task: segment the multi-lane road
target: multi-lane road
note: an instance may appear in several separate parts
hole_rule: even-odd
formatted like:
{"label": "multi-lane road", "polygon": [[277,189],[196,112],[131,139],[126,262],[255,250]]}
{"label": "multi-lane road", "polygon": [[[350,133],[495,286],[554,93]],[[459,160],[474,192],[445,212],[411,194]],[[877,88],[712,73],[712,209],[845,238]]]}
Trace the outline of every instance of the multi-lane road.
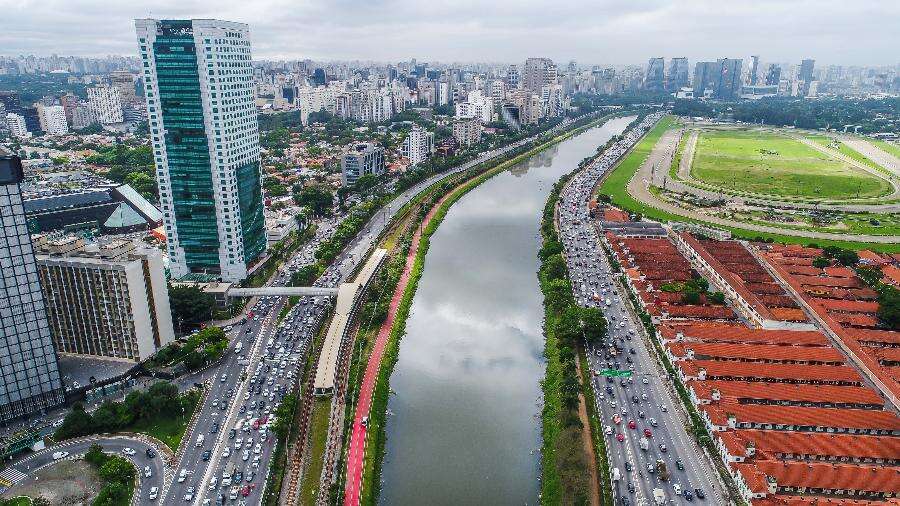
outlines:
{"label": "multi-lane road", "polygon": [[[649,352],[649,344],[636,317],[629,307],[627,297],[602,248],[597,231],[588,213],[588,204],[598,180],[656,123],[660,115],[656,114],[647,118],[628,132],[593,163],[573,177],[562,191],[558,211],[559,227],[577,301],[581,306],[602,308],[610,325],[606,343],[587,346],[593,388],[608,450],[612,475],[621,477],[613,483],[617,504],[655,504],[654,489],[662,489],[668,503],[679,503],[690,500],[706,501],[710,504],[725,504],[721,497],[716,473],[686,430],[685,416],[664,371]],[[630,377],[608,377],[595,373],[611,369],[632,372]],[[663,461],[670,476],[666,482],[660,476],[658,461]]]}

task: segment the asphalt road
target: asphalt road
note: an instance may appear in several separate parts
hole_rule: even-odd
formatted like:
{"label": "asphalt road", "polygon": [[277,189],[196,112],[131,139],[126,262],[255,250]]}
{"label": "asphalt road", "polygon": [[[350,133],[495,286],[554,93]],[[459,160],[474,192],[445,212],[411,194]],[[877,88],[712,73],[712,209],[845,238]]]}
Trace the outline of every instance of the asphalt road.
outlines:
{"label": "asphalt road", "polygon": [[[163,456],[154,445],[146,443],[142,440],[124,436],[96,436],[68,441],[62,443],[35,453],[7,468],[1,473],[3,477],[10,479],[16,484],[28,479],[30,474],[55,462],[53,455],[57,452],[66,452],[70,455],[64,457],[70,459],[83,456],[93,444],[99,444],[106,452],[117,454],[132,461],[137,470],[139,482],[136,494],[136,504],[147,505],[156,503],[150,497],[150,491],[154,486],[161,492],[164,488],[164,482],[166,467]],[[126,447],[135,450],[134,455],[130,456],[121,453]],[[156,456],[150,459],[146,453],[148,449],[152,449]],[[149,466],[151,477],[145,477],[145,470]]]}
{"label": "asphalt road", "polygon": [[[607,369],[632,370],[632,378],[613,378],[592,374],[592,381],[610,460],[610,467],[618,469],[622,477],[613,484],[617,504],[654,504],[653,490],[659,488],[663,490],[669,502],[675,504],[687,503],[687,498],[674,495],[674,484],[686,489],[702,489],[706,499],[693,499],[710,504],[725,504],[720,495],[717,475],[685,428],[685,417],[663,370],[651,356],[639,323],[627,306],[628,302],[610,267],[587,211],[587,204],[597,180],[615,165],[615,160],[637,141],[656,120],[651,117],[629,132],[603,155],[599,161],[576,175],[563,190],[558,210],[560,237],[563,243],[577,302],[583,306],[602,307],[609,322],[609,344],[618,346],[619,350],[611,350],[612,346],[587,347],[592,372]],[[664,461],[671,476],[667,483],[661,480],[658,472],[650,472],[648,466],[655,468],[657,460]],[[640,449],[641,439],[646,439],[647,450]],[[685,470],[678,470],[675,462],[680,459]],[[644,429],[649,429],[651,437],[645,438]],[[628,428],[631,420],[636,424],[634,429]],[[620,434],[625,439],[621,442],[616,439]]]}
{"label": "asphalt road", "polygon": [[[198,378],[208,382],[209,392],[202,407],[196,426],[184,436],[185,451],[174,471],[175,479],[165,497],[165,504],[217,504],[217,499],[225,503],[240,501],[247,505],[259,504],[274,444],[274,437],[266,431],[252,428],[252,422],[271,413],[296,377],[298,366],[304,362],[311,337],[318,329],[327,304],[323,298],[303,298],[279,325],[277,317],[286,302],[285,297],[261,297],[254,308],[254,317],[230,330],[230,352],[220,365],[205,372]],[[466,170],[482,162],[506,153],[528,142],[524,140],[503,148],[492,150],[465,164],[429,178],[403,192],[374,216],[314,285],[332,287],[347,280],[358,264],[362,262],[394,215],[419,192],[448,175]],[[320,228],[315,239],[301,249],[267,285],[273,286],[284,285],[293,271],[314,261],[313,253],[320,242],[331,234],[336,220]],[[222,474],[229,462],[244,475],[236,494],[232,494],[235,484],[225,487],[221,486]],[[245,367],[248,379],[258,372],[260,381],[240,381]],[[567,120],[550,131],[556,132],[568,126],[572,121]],[[237,342],[243,342],[241,355],[234,352]],[[240,420],[242,427],[230,436]],[[178,482],[183,469],[185,478]],[[202,434],[203,442],[196,444]],[[260,400],[266,404],[259,408]]]}

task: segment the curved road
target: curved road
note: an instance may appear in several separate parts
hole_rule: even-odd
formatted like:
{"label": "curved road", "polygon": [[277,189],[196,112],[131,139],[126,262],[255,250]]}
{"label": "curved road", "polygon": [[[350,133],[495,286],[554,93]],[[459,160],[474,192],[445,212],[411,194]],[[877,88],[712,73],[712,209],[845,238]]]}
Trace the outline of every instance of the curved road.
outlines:
{"label": "curved road", "polygon": [[[627,190],[632,197],[646,205],[671,214],[711,224],[760,232],[818,239],[888,244],[900,243],[900,237],[894,236],[860,235],[799,230],[766,225],[753,224],[712,216],[689,209],[683,208],[662,200],[648,189],[658,172],[667,174],[677,145],[677,136],[666,132],[662,137],[628,183]],[[653,167],[662,167],[661,171],[655,171]]]}
{"label": "curved road", "polygon": [[[59,451],[67,451],[70,455],[66,458],[72,460],[83,457],[92,444],[99,444],[106,452],[118,455],[128,459],[134,464],[137,472],[137,485],[135,493],[135,504],[147,505],[156,503],[148,497],[151,487],[157,487],[162,498],[165,486],[171,479],[165,474],[168,470],[164,455],[155,444],[131,436],[90,436],[63,442],[34,453],[5,468],[1,475],[13,482],[13,487],[28,478],[30,474],[54,463],[53,454]],[[124,448],[135,449],[135,455],[129,457],[121,453]],[[157,455],[153,458],[147,458],[146,449],[152,449]],[[143,472],[146,466],[150,467],[152,477],[146,478]]]}

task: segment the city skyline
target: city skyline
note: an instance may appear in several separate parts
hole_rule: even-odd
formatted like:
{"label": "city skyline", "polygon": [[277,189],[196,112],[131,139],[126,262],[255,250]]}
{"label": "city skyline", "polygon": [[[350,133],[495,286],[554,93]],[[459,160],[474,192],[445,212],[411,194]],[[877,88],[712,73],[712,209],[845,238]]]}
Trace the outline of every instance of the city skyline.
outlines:
{"label": "city skyline", "polygon": [[[475,2],[425,8],[404,0],[359,4],[350,1],[327,3],[312,0],[300,8],[281,1],[254,2],[248,5],[224,6],[205,1],[145,3],[141,5],[109,5],[94,1],[41,3],[0,0],[0,6],[10,22],[0,39],[0,54],[70,54],[79,56],[136,55],[138,50],[130,34],[134,18],[224,18],[250,24],[255,59],[286,59],[400,61],[415,57],[425,61],[456,62],[520,62],[536,53],[561,62],[573,59],[585,64],[643,64],[652,56],[686,56],[695,61],[730,55],[735,58],[759,53],[766,62],[783,62],[814,58],[821,64],[860,65],[897,65],[893,48],[900,46],[900,36],[894,28],[900,21],[900,6],[867,1],[849,6],[835,2],[799,2],[756,2],[752,6],[720,5],[705,1],[660,0],[637,5],[613,2],[598,6],[574,2],[554,3],[552,12],[544,2],[479,4]],[[677,14],[678,24],[670,23]],[[470,15],[479,12],[477,20]]]}

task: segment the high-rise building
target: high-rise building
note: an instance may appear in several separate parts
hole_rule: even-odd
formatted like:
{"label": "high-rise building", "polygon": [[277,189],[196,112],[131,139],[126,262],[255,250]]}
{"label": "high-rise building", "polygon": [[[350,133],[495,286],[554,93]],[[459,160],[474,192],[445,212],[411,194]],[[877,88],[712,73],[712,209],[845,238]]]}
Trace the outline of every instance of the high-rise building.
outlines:
{"label": "high-rise building", "polygon": [[720,73],[720,66],[718,62],[696,62],[694,69],[694,75],[692,84],[694,97],[699,98],[703,98],[708,89],[711,94],[715,94],[719,85]]}
{"label": "high-rise building", "polygon": [[122,105],[119,88],[108,86],[104,84],[87,89],[88,96],[91,109],[98,121],[104,125],[121,123],[124,121]]}
{"label": "high-rise building", "polygon": [[813,81],[814,68],[815,64],[815,60],[811,59],[803,59],[801,63],[798,76],[799,80],[803,81],[806,83]]}
{"label": "high-rise building", "polygon": [[480,121],[474,117],[469,119],[462,119],[454,121],[452,125],[452,132],[453,136],[460,145],[468,146],[479,142],[482,134],[482,126]]}
{"label": "high-rise building", "polygon": [[0,103],[2,103],[6,109],[7,113],[17,113],[21,110],[21,106],[18,92],[14,91],[6,91],[0,90]]}
{"label": "high-rise building", "polygon": [[38,106],[42,129],[46,134],[53,135],[64,135],[68,133],[68,126],[66,118],[65,111],[61,105],[46,106]]}
{"label": "high-rise building", "polygon": [[22,165],[18,157],[4,154],[0,149],[0,215],[3,219],[3,225],[0,229],[0,424],[63,404],[65,394],[51,337],[31,239],[28,231],[19,185],[23,179]]}
{"label": "high-rise building", "polygon": [[140,55],[145,67],[144,77],[149,123],[152,139],[172,277],[179,278],[191,273],[218,274],[224,281],[238,281],[247,277],[249,268],[264,252],[266,243],[261,184],[259,138],[248,25],[218,20],[170,20],[138,19],[136,25]]}
{"label": "high-rise building", "polygon": [[115,71],[110,73],[110,79],[111,85],[119,90],[119,95],[122,106],[129,106],[136,101],[135,78],[131,72],[127,71]]}
{"label": "high-rise building", "polygon": [[402,148],[403,156],[407,157],[412,165],[416,165],[426,160],[434,151],[434,133],[426,130],[418,125],[414,125],[404,141]]}
{"label": "high-rise building", "polygon": [[119,239],[103,244],[85,245],[83,239],[74,237],[49,239],[45,236],[35,236],[34,241],[41,285],[47,305],[47,311],[51,332],[56,349],[60,353],[97,356],[137,361],[143,361],[174,340],[174,333],[164,268],[160,252],[128,240]]}
{"label": "high-rise building", "polygon": [[666,89],[670,92],[677,92],[680,88],[689,86],[690,82],[689,77],[688,59],[685,57],[678,57],[670,59],[669,72],[666,81]]}
{"label": "high-rise building", "polygon": [[519,69],[517,65],[510,65],[506,72],[506,83],[507,87],[511,90],[519,87],[521,81],[521,77]]}
{"label": "high-rise building", "polygon": [[97,123],[96,117],[90,107],[84,104],[79,104],[72,110],[72,120],[71,125],[73,129],[82,129]]}
{"label": "high-rise building", "polygon": [[777,86],[780,84],[781,76],[781,67],[776,64],[770,64],[767,70],[765,80],[765,84],[769,86]]}
{"label": "high-rise building", "polygon": [[715,96],[720,99],[735,99],[740,98],[742,81],[741,82],[742,66],[742,59],[718,59],[720,75],[718,81],[718,87]]}
{"label": "high-rise building", "polygon": [[665,77],[664,74],[664,59],[661,57],[656,57],[654,58],[650,58],[643,85],[644,90],[660,92],[664,90]]}
{"label": "high-rise building", "polygon": [[752,61],[748,81],[751,86],[755,86],[758,84],[759,62],[759,55],[754,55],[750,57]]}
{"label": "high-rise building", "polygon": [[31,135],[26,126],[25,118],[19,114],[13,113],[7,113],[6,118],[6,124],[11,136],[21,139],[30,137]]}
{"label": "high-rise building", "polygon": [[540,94],[543,86],[556,83],[557,71],[556,66],[552,60],[547,58],[528,58],[525,63],[522,79],[522,84],[523,88],[537,94]]}
{"label": "high-rise building", "polygon": [[352,185],[361,177],[368,174],[381,175],[385,173],[384,148],[373,143],[354,143],[343,155],[341,160],[342,172],[342,182],[344,186],[348,186]]}

